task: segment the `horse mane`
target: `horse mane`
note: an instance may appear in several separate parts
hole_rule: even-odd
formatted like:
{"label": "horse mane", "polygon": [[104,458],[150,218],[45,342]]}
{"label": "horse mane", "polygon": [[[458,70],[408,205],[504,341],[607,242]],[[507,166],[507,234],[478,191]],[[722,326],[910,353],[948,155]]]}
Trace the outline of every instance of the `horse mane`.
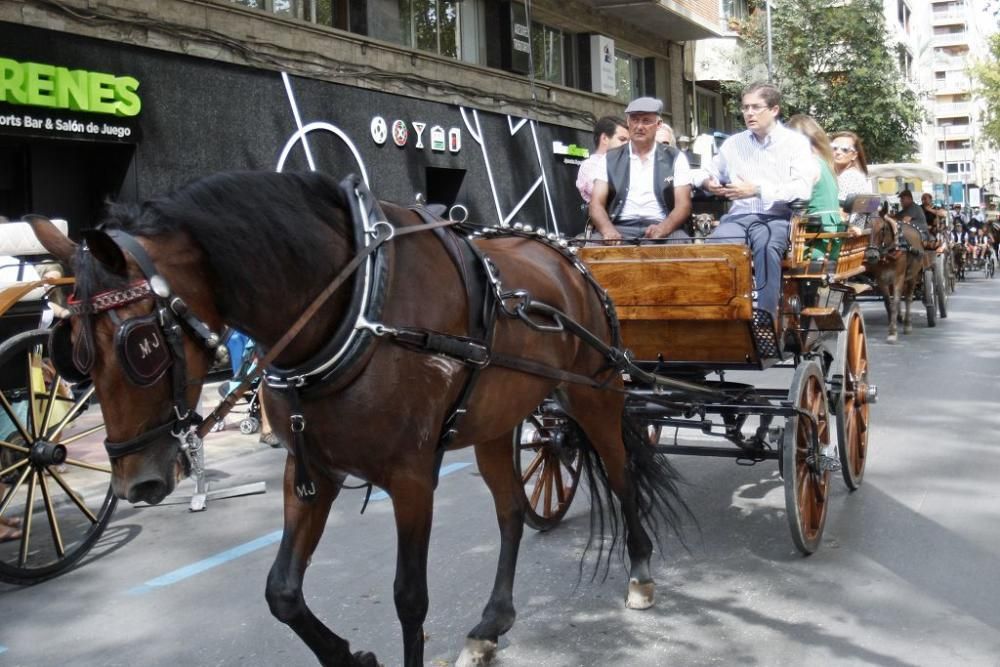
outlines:
{"label": "horse mane", "polygon": [[[354,242],[344,221],[348,205],[343,192],[331,176],[313,172],[285,173],[244,171],[219,173],[193,181],[168,194],[151,199],[139,205],[111,203],[99,229],[120,229],[134,235],[153,239],[185,232],[203,251],[208,259],[211,283],[217,306],[224,316],[250,308],[264,290],[274,294],[297,295],[302,293],[302,274],[330,266],[331,229],[349,245]],[[82,252],[77,259],[77,293],[79,298],[88,299],[99,287],[105,289],[118,287],[125,282],[103,268],[99,262],[81,261]],[[225,289],[233,284],[246,286],[250,289]],[[269,267],[283,267],[283,271],[268,271]],[[287,271],[287,267],[299,267],[301,272]]]}

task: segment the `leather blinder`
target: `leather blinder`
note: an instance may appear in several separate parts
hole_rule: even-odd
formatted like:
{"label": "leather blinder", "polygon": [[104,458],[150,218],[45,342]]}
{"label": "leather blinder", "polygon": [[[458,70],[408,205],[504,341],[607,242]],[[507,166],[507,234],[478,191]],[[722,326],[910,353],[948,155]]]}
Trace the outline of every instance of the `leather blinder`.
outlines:
{"label": "leather blinder", "polygon": [[57,323],[51,330],[49,341],[49,358],[57,374],[70,383],[78,383],[87,379],[92,368],[92,355],[90,355],[91,364],[82,367],[78,364],[77,346],[72,342],[72,329],[69,320],[64,320]]}
{"label": "leather blinder", "polygon": [[146,387],[160,379],[174,361],[155,313],[146,316],[133,318],[122,323],[115,335],[115,348],[120,363],[128,379],[134,384],[140,387]]}

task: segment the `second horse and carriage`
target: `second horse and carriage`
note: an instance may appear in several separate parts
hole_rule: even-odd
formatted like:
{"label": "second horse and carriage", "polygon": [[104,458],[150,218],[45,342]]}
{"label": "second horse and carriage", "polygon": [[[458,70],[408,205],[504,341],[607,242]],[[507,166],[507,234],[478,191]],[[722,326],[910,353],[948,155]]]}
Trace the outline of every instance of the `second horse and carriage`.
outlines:
{"label": "second horse and carriage", "polygon": [[[644,609],[655,602],[650,554],[691,511],[680,497],[672,453],[730,457],[744,464],[775,459],[784,482],[785,510],[794,545],[806,555],[819,548],[830,503],[832,456],[838,456],[843,478],[852,491],[861,485],[869,452],[870,409],[878,394],[871,378],[865,325],[851,280],[862,272],[868,237],[816,232],[797,208],[781,279],[781,315],[776,326],[754,309],[752,256],[743,239],[718,244],[642,243],[588,246],[522,226],[489,227],[436,219],[426,211],[377,202],[358,177],[338,182],[321,174],[230,173],[211,176],[136,208],[116,206],[100,229],[87,231],[79,246],[41,217],[31,223],[47,251],[74,269],[76,284],[69,323],[51,342],[52,356],[65,376],[89,375],[104,412],[114,494],[133,502],[160,502],[191,469],[192,453],[214,419],[202,421],[193,411],[224,327],[235,327],[259,342],[270,417],[286,447],[284,535],[265,587],[271,612],[299,635],[325,664],[376,665],[373,654],[351,651],[346,640],[330,631],[305,604],[301,583],[334,501],[350,473],[386,490],[393,502],[398,538],[395,601],[402,627],[405,665],[422,664],[433,493],[445,451],[473,445],[480,473],[494,498],[501,536],[496,581],[480,621],[469,634],[459,664],[484,664],[514,621],[513,576],[524,523],[550,530],[564,517],[583,477],[592,486],[591,544],[604,559],[620,544],[628,551],[626,607]],[[791,383],[774,389],[728,376],[732,371],[763,371],[777,367],[791,368]],[[690,444],[660,444],[663,428],[688,428],[702,435]],[[809,245],[832,240],[842,244],[836,261],[812,261]]]}

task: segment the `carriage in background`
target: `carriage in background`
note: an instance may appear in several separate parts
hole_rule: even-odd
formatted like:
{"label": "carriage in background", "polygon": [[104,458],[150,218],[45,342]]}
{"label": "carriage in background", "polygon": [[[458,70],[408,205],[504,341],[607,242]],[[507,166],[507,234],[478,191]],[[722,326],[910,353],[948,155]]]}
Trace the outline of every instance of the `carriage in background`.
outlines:
{"label": "carriage in background", "polygon": [[[20,535],[0,542],[0,582],[29,585],[56,576],[82,559],[101,537],[117,504],[110,488],[111,471],[103,446],[103,426],[99,412],[92,404],[93,389],[89,382],[74,384],[56,373],[50,360],[50,331],[41,324],[49,296],[73,282],[72,278],[42,277],[29,260],[46,254],[26,222],[0,224],[0,354],[0,521]],[[66,221],[56,221],[65,232]]]}
{"label": "carriage in background", "polygon": [[[776,332],[752,305],[753,280],[749,247],[738,244],[655,244],[581,247],[578,255],[613,299],[620,320],[623,343],[643,373],[628,376],[626,411],[646,424],[650,445],[662,453],[731,457],[744,464],[777,459],[784,482],[787,517],[795,546],[806,555],[818,549],[826,519],[831,472],[821,464],[835,436],[843,478],[852,491],[861,485],[867,459],[870,409],[878,394],[871,381],[864,318],[854,299],[860,288],[852,282],[865,271],[863,262],[869,239],[864,235],[812,232],[807,219],[797,212],[790,227],[790,246],[783,265],[781,321]],[[515,463],[524,484],[528,524],[545,531],[557,525],[568,509],[580,479],[580,462],[567,435],[568,423],[556,400],[546,400],[515,435]],[[795,369],[789,388],[772,389],[726,378],[730,371],[764,370],[779,367]],[[663,427],[690,429],[735,445],[665,444],[659,440]],[[809,249],[813,244],[833,241],[843,244],[836,261],[810,261]]]}

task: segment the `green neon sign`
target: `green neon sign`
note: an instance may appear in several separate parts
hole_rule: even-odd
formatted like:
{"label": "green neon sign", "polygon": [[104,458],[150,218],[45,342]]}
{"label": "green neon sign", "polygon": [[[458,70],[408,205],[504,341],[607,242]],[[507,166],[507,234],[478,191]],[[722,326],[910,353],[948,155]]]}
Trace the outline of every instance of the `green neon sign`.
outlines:
{"label": "green neon sign", "polygon": [[81,70],[76,70],[45,64],[27,62],[21,63],[11,59],[0,58],[0,101],[18,105],[26,105],[123,116],[135,116],[141,111],[141,100],[137,92],[139,81],[133,77]]}

